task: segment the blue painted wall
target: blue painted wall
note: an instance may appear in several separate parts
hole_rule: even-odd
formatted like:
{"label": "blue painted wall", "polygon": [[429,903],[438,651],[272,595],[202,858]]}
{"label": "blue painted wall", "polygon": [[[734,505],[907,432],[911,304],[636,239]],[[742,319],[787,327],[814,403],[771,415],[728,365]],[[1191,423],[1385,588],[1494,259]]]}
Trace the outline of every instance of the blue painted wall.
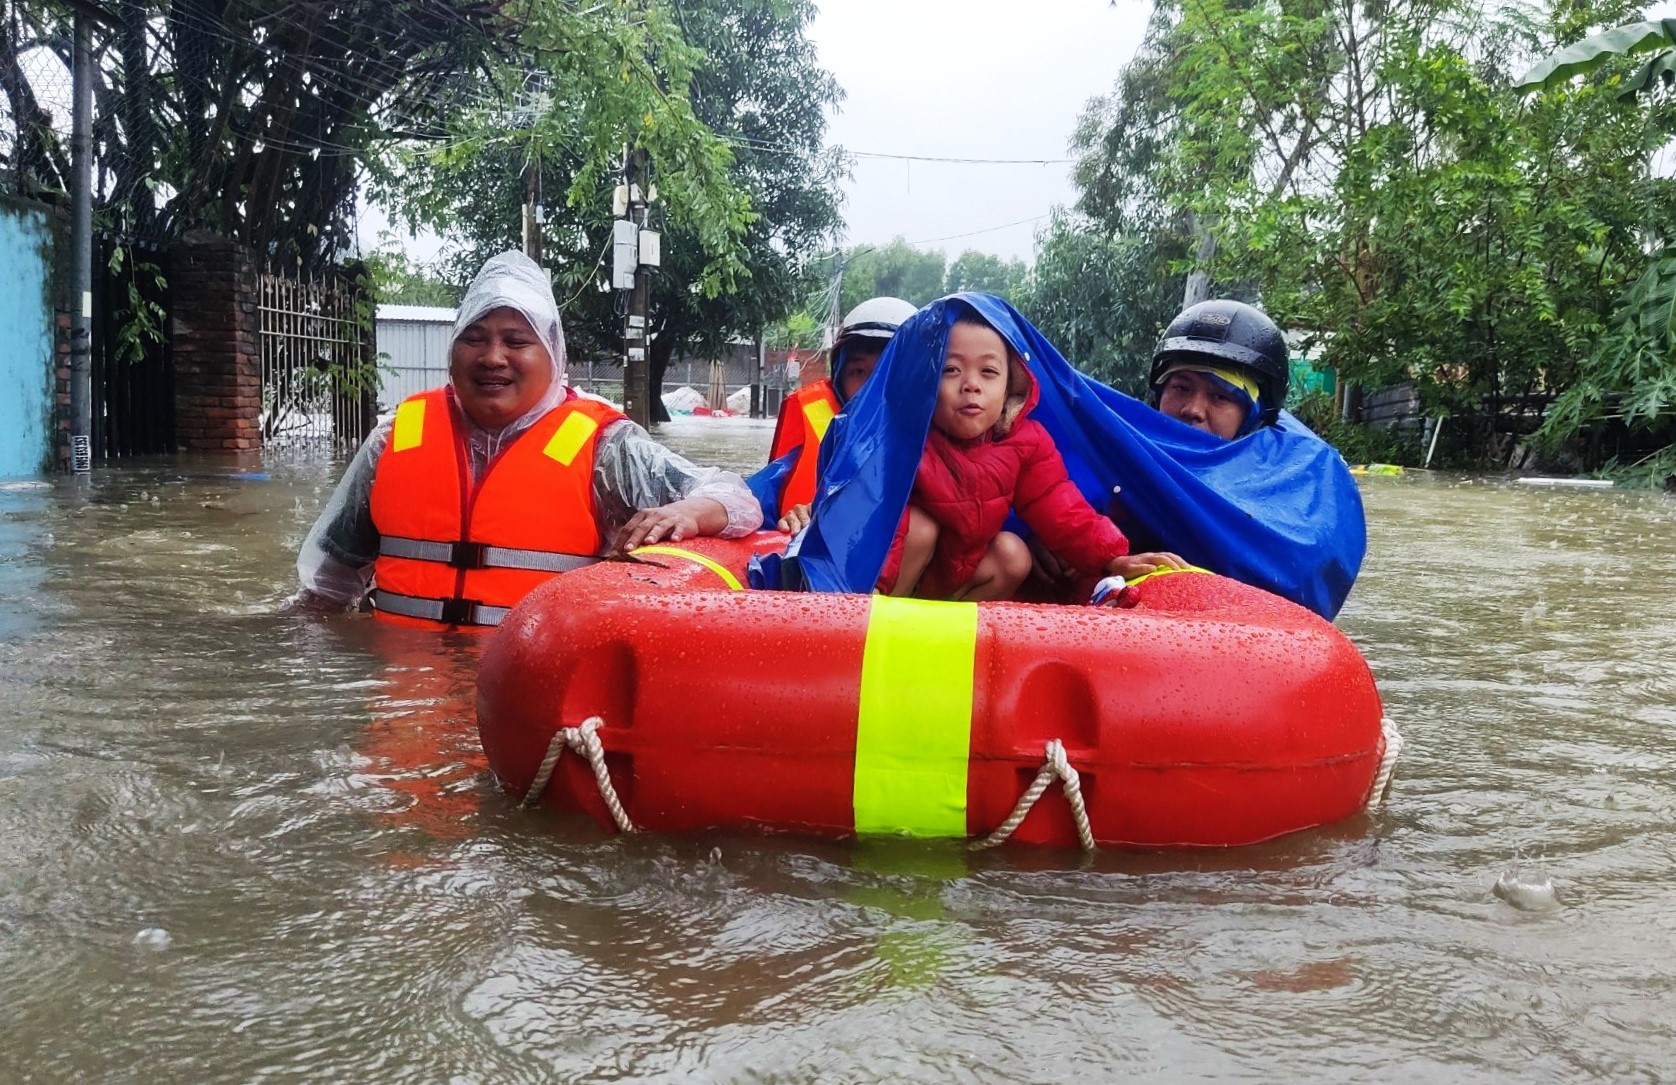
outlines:
{"label": "blue painted wall", "polygon": [[34,208],[0,200],[0,478],[38,474],[50,462],[49,425],[52,401],[53,341],[52,332],[54,316],[50,303],[52,237],[47,214]]}

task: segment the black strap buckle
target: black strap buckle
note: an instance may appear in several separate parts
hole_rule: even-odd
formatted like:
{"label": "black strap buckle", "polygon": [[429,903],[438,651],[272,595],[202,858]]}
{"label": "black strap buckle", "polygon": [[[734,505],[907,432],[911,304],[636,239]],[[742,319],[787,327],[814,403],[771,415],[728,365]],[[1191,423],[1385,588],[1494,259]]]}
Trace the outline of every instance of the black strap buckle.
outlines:
{"label": "black strap buckle", "polygon": [[461,624],[474,624],[474,611],[480,605],[478,600],[452,598],[441,600],[441,613],[438,620],[443,623],[456,625]]}
{"label": "black strap buckle", "polygon": [[461,541],[452,543],[448,563],[451,567],[463,569],[480,569],[485,567],[485,544],[478,542]]}

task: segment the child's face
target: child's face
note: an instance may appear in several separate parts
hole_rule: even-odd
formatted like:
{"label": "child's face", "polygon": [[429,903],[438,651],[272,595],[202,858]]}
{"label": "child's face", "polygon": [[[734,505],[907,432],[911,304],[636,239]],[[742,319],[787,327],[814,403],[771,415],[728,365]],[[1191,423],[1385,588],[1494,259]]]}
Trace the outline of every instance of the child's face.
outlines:
{"label": "child's face", "polygon": [[1000,419],[1008,391],[1009,360],[1007,348],[999,333],[986,326],[958,322],[951,328],[932,425],[945,434],[958,439],[973,439],[991,430]]}

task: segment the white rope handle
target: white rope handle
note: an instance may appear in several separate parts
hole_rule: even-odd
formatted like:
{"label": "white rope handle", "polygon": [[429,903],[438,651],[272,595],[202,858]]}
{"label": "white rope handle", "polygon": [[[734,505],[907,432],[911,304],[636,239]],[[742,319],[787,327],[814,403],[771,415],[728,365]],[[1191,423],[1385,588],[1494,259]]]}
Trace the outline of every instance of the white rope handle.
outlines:
{"label": "white rope handle", "polygon": [[590,765],[601,797],[621,832],[627,834],[637,831],[623,806],[609,775],[603,746],[597,736],[597,729],[605,723],[600,716],[592,716],[575,727],[561,728],[554,733],[547,751],[521,804],[527,807],[537,804],[565,750],[569,748],[587,759]]}
{"label": "white rope handle", "polygon": [[1045,761],[1031,784],[1021,796],[1011,813],[999,827],[981,840],[971,844],[970,849],[975,851],[995,847],[1006,841],[1022,822],[1055,778],[1061,780],[1064,793],[1070,805],[1081,847],[1087,852],[1097,850],[1081,790],[1079,773],[1069,762],[1061,741],[1055,738],[1046,744]]}
{"label": "white rope handle", "polygon": [[1382,806],[1388,795],[1395,766],[1404,744],[1403,737],[1389,718],[1382,718],[1381,724],[1384,741],[1384,754],[1366,800],[1366,809],[1370,812]]}

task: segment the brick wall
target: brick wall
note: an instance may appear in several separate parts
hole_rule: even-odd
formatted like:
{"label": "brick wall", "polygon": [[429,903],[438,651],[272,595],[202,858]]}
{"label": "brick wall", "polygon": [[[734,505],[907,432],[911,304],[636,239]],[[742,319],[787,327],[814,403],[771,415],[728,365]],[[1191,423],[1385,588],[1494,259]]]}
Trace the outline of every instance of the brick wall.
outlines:
{"label": "brick wall", "polygon": [[172,249],[171,295],[172,299],[171,346],[175,372],[176,438],[182,451],[255,451],[261,448],[260,419],[262,390],[257,301],[257,274],[253,257],[232,241],[202,233],[191,233]]}

